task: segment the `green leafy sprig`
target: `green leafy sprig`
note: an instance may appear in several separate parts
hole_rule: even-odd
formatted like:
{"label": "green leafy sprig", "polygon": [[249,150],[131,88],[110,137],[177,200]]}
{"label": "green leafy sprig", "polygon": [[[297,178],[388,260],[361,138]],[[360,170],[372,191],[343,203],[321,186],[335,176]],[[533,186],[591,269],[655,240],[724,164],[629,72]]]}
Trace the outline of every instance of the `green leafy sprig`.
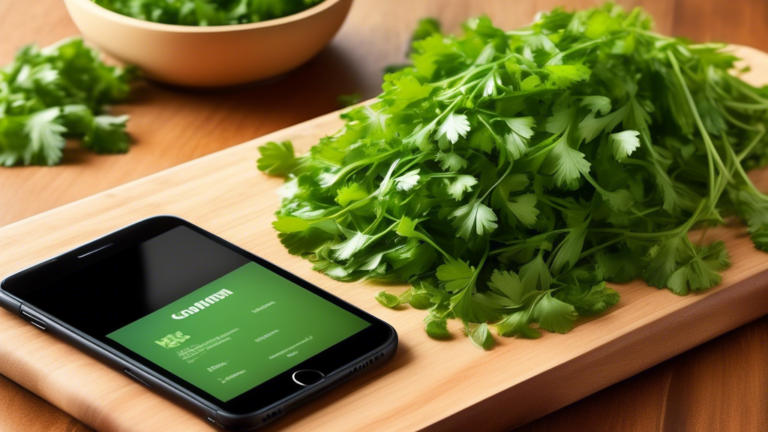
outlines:
{"label": "green leafy sprig", "polygon": [[21,49],[12,62],[0,70],[0,165],[6,166],[21,165],[55,165],[60,162],[66,137],[79,138],[84,148],[100,153],[127,153],[129,146],[129,137],[124,131],[128,116],[110,116],[104,114],[106,105],[126,99],[130,90],[129,81],[134,74],[132,69],[105,65],[100,59],[98,52],[84,45],[80,38],[72,38],[43,49],[31,45]]}
{"label": "green leafy sprig", "polygon": [[288,176],[275,226],[288,250],[313,262],[316,269],[339,281],[366,279],[410,282],[413,287],[399,296],[381,292],[376,298],[387,308],[407,304],[427,311],[425,331],[434,338],[448,338],[447,319],[460,318],[472,343],[487,350],[493,345],[492,326],[503,336],[538,338],[542,331],[564,333],[572,329],[578,317],[599,314],[619,302],[619,294],[605,282],[623,283],[641,278],[651,285],[682,295],[711,288],[721,282],[720,272],[730,265],[723,242],[705,244],[689,239],[690,230],[722,224],[729,215],[744,219],[758,248],[768,251],[768,198],[751,183],[745,170],[765,163],[768,157],[765,133],[768,116],[768,90],[751,86],[730,73],[737,59],[721,44],[697,44],[653,33],[651,19],[639,8],[628,13],[612,3],[575,13],[557,9],[544,14],[528,28],[505,32],[483,17],[466,22],[462,37],[440,34],[437,26],[421,26],[410,56],[413,65],[386,75],[379,100],[344,113],[345,127],[296,158],[289,143],[271,143],[263,148],[258,167],[267,173]]}

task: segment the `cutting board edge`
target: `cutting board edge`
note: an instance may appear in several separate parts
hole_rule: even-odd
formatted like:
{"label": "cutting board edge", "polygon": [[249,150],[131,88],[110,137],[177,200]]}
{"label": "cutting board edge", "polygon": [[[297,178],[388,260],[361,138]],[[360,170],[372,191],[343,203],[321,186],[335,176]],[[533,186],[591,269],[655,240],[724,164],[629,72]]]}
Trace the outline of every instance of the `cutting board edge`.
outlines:
{"label": "cutting board edge", "polygon": [[[727,289],[721,290],[619,337],[608,344],[603,344],[568,361],[498,393],[491,397],[444,418],[423,430],[432,432],[458,430],[483,424],[484,430],[508,431],[537,419],[595,393],[695,347],[768,314],[768,269],[750,277]],[[700,326],[694,334],[675,332],[675,327],[685,327],[696,323]],[[584,370],[607,370],[598,376],[593,373],[586,380],[582,375]],[[723,309],[740,310],[740,315],[717,313]],[[515,410],[508,409],[511,402],[517,405]]]}

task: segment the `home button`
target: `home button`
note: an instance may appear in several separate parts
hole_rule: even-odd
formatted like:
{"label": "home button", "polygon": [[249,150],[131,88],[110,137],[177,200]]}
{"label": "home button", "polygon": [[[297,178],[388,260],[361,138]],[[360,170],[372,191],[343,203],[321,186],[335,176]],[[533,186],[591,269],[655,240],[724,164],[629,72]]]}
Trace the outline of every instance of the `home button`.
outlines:
{"label": "home button", "polygon": [[292,377],[293,381],[302,386],[310,386],[315,384],[321,381],[325,378],[324,374],[316,370],[300,370],[293,373]]}

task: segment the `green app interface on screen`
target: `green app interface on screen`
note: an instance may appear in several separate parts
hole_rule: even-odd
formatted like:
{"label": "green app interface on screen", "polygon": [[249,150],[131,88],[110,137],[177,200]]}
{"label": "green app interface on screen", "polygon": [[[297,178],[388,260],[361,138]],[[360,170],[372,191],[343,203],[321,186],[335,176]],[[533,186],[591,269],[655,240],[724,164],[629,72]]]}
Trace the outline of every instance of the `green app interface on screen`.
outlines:
{"label": "green app interface on screen", "polygon": [[250,262],[168,305],[108,335],[112,339],[163,368],[225,402],[280,374],[369,326],[368,322],[325,300],[255,263]]}

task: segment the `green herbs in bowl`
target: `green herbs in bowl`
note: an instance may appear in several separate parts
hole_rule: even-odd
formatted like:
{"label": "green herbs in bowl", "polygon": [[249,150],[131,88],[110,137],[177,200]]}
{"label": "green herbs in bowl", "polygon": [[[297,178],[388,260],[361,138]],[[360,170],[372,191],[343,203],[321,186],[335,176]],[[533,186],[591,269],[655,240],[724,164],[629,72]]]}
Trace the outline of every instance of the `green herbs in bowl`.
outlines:
{"label": "green herbs in bowl", "polygon": [[97,4],[116,13],[146,21],[166,24],[190,26],[214,26],[244,24],[260,22],[296,14],[322,2],[324,0],[92,0]]}
{"label": "green herbs in bowl", "polygon": [[353,0],[68,0],[63,0],[71,17],[87,41],[122,62],[136,66],[149,79],[186,87],[212,87],[236,85],[268,79],[288,72],[307,62],[328,44],[342,25]]}

